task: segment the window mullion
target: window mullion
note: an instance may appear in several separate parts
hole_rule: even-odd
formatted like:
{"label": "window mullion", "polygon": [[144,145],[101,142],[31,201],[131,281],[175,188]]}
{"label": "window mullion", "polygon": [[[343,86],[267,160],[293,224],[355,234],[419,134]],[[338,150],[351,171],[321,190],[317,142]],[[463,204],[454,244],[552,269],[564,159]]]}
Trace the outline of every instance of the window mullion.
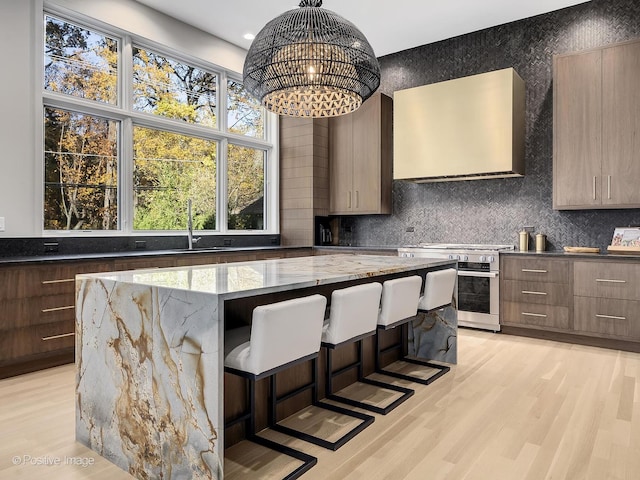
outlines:
{"label": "window mullion", "polygon": [[224,139],[219,143],[217,169],[217,213],[216,217],[217,223],[217,228],[220,233],[228,233],[228,177],[227,173],[228,167],[228,139]]}
{"label": "window mullion", "polygon": [[217,100],[217,104],[218,126],[221,132],[227,133],[228,124],[227,111],[228,106],[227,103],[227,76],[226,72],[222,71],[217,77],[218,81],[217,92],[218,99]]}
{"label": "window mullion", "polygon": [[[119,179],[120,185],[120,230],[127,235],[133,233],[133,209],[134,205],[133,176],[134,171],[133,160],[133,122],[129,116],[121,124],[119,152],[120,158],[120,175]],[[130,36],[123,36],[121,54],[119,60],[119,90],[118,105],[127,113],[131,111],[132,87],[133,83],[132,52],[132,42]]]}

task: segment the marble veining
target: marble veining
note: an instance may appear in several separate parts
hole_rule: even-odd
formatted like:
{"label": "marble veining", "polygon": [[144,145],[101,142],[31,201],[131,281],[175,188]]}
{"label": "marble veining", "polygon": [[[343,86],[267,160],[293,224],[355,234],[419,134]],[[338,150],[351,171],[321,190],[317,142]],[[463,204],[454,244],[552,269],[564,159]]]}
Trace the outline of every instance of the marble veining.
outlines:
{"label": "marble veining", "polygon": [[199,293],[141,285],[121,284],[111,279],[85,278],[77,282],[77,389],[76,438],[137,478],[222,478],[222,451],[218,441],[218,433],[222,422],[220,405],[219,338],[216,302]]}
{"label": "marble veining", "polygon": [[[158,286],[222,295],[231,298],[238,295],[245,296],[254,292],[265,293],[353,280],[379,275],[384,275],[448,264],[452,261],[424,258],[404,258],[392,256],[358,255],[328,255],[306,257],[207,265],[138,270],[108,274],[109,279],[120,282]],[[96,274],[103,279],[106,274]]]}
{"label": "marble veining", "polygon": [[[82,275],[76,276],[76,358],[77,376],[76,405],[76,439],[139,479],[221,479],[223,475],[223,376],[224,300],[403,272],[411,272],[452,264],[447,260],[376,256],[335,255],[196,266]],[[412,331],[416,354],[422,358],[455,361],[455,346],[445,330],[433,341],[428,340],[431,328],[422,328],[431,317],[426,320],[417,320]],[[441,350],[443,345],[452,346],[454,355],[429,358],[422,355]],[[443,319],[449,328],[454,328],[455,312],[454,308]]]}
{"label": "marble veining", "polygon": [[419,313],[415,320],[413,320],[408,331],[408,354],[415,357],[453,364],[457,364],[457,310],[453,305],[445,308],[426,313]]}

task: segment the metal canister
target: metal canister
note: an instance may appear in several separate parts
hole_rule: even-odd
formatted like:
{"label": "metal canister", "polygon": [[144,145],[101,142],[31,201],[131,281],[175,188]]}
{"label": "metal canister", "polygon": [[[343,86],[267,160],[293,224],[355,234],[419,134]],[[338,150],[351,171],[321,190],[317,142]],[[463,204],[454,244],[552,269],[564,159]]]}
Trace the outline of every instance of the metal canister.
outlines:
{"label": "metal canister", "polygon": [[519,232],[519,250],[522,251],[528,251],[529,243],[529,234],[527,231],[523,230],[524,231]]}
{"label": "metal canister", "polygon": [[538,234],[537,234],[535,238],[537,240],[535,241],[536,247],[536,252],[542,252],[546,250],[546,235],[540,233]]}

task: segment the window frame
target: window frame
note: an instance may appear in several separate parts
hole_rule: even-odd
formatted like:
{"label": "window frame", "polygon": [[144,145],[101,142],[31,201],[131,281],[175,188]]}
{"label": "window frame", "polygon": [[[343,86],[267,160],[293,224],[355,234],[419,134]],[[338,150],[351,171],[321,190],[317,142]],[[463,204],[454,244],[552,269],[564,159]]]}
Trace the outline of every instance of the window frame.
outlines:
{"label": "window frame", "polygon": [[[180,230],[133,230],[133,172],[134,168],[133,149],[133,127],[138,126],[163,130],[182,135],[195,136],[218,143],[217,159],[216,230],[198,230],[198,234],[213,235],[267,235],[279,233],[279,174],[278,116],[264,110],[264,139],[227,132],[227,80],[242,81],[241,75],[183,52],[147,39],[132,32],[125,31],[103,23],[96,19],[53,5],[45,5],[38,15],[36,66],[38,99],[36,103],[36,155],[39,160],[36,167],[37,203],[40,213],[38,217],[38,230],[45,235],[74,237],[97,236],[171,236],[180,235]],[[120,136],[118,144],[118,230],[45,230],[44,225],[44,111],[46,107],[63,109],[96,116],[120,122]],[[44,20],[47,15],[109,37],[119,41],[117,102],[113,105],[45,90],[44,85]],[[133,109],[133,45],[215,74],[217,78],[216,106],[217,110],[217,128],[193,124]],[[229,143],[265,151],[264,206],[264,230],[229,230],[227,214],[227,152]]]}

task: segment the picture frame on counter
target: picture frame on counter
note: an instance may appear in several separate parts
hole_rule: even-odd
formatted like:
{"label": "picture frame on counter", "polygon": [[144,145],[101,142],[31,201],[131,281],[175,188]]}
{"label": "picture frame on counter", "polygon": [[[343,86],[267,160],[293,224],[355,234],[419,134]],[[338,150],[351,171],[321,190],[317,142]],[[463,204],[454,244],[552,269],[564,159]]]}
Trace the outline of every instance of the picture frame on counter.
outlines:
{"label": "picture frame on counter", "polygon": [[611,245],[607,249],[609,253],[620,254],[640,254],[640,227],[620,227],[614,229]]}

